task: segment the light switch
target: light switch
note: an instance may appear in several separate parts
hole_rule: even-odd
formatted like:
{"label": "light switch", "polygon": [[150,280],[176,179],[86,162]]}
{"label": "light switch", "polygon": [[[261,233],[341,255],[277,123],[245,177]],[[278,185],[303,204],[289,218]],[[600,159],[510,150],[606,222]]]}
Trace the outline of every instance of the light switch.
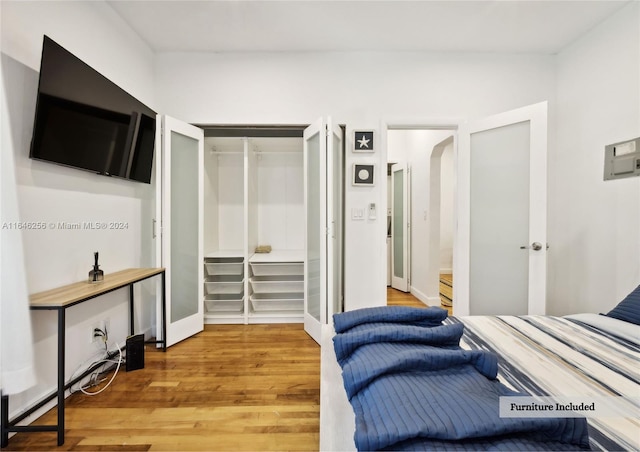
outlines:
{"label": "light switch", "polygon": [[364,209],[360,208],[352,208],[352,220],[364,220]]}

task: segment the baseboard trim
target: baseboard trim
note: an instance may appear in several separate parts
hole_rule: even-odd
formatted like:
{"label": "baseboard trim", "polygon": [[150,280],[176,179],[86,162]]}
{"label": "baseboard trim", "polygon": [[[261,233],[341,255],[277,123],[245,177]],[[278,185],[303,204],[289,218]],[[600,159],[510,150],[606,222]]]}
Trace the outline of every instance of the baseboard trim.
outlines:
{"label": "baseboard trim", "polygon": [[431,306],[440,306],[440,298],[438,297],[430,297],[425,294],[414,287],[410,287],[410,293],[420,300],[420,301],[426,305]]}
{"label": "baseboard trim", "polygon": [[438,308],[441,304],[441,299],[438,297],[428,297],[425,302],[427,305],[432,306],[438,306]]}

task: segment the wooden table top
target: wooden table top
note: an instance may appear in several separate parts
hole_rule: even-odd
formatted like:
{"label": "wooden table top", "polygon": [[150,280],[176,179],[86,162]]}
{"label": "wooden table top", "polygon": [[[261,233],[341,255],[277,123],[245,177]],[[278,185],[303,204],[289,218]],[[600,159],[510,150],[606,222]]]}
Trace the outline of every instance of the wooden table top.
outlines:
{"label": "wooden table top", "polygon": [[164,272],[165,268],[131,268],[112,273],[105,273],[103,281],[98,283],[89,283],[88,280],[67,285],[41,292],[30,295],[30,308],[34,309],[43,308],[61,308],[84,300],[89,299],[130,284]]}

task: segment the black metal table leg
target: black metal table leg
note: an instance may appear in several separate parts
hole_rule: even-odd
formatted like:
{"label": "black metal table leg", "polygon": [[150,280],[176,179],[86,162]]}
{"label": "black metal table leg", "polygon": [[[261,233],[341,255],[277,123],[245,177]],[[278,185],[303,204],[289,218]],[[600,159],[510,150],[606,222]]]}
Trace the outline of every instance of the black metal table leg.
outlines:
{"label": "black metal table leg", "polygon": [[134,291],[133,284],[129,284],[129,296],[130,318],[130,335],[133,336],[134,334]]}
{"label": "black metal table leg", "polygon": [[57,407],[58,415],[58,446],[64,444],[65,417],[64,413],[65,405],[65,309],[58,309],[58,386],[57,393],[58,403]]}
{"label": "black metal table leg", "polygon": [[8,415],[9,409],[8,405],[9,403],[9,399],[7,395],[1,395],[0,417],[1,419],[1,443],[0,447],[4,448],[8,446],[8,441],[9,429],[8,431],[9,423],[9,419]]}

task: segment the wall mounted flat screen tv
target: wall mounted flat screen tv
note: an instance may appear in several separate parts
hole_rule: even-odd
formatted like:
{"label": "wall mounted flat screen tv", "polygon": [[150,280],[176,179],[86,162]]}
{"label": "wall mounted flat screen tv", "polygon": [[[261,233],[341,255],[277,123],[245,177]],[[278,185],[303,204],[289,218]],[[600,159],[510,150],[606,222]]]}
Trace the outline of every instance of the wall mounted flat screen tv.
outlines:
{"label": "wall mounted flat screen tv", "polygon": [[95,172],[99,174],[123,178],[150,184],[155,142],[156,113],[45,35],[43,47],[33,135],[30,152],[30,158]]}

